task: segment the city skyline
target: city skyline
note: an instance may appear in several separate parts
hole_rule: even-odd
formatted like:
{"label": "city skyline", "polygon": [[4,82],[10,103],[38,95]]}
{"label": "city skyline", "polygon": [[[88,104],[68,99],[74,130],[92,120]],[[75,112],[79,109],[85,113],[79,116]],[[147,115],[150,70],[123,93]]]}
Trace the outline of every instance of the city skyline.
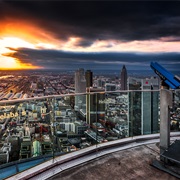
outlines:
{"label": "city skyline", "polygon": [[179,32],[180,12],[179,14],[180,3],[176,1],[170,2],[136,2],[132,2],[116,1],[112,2],[98,1],[87,2],[77,1],[60,2],[56,1],[30,1],[26,2],[18,1],[1,1],[0,4],[0,60],[1,65],[0,70],[21,69],[75,69],[82,68],[96,70],[106,69],[113,70],[119,69],[125,64],[128,70],[150,70],[150,61],[157,61],[170,71],[179,71],[180,67],[180,36]]}

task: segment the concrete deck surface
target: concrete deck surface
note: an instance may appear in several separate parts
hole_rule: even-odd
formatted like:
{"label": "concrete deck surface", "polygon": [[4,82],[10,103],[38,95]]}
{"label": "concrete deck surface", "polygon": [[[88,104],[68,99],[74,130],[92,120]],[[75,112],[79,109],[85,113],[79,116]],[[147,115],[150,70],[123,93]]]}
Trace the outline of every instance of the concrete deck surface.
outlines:
{"label": "concrete deck surface", "polygon": [[160,180],[176,180],[177,178],[162,171],[155,168],[155,167],[151,166],[151,162],[156,159],[159,159],[159,152],[158,143],[154,144],[145,145],[130,149],[121,151],[104,156],[93,161],[88,162],[59,174],[54,177],[50,178],[50,180],[105,180]]}

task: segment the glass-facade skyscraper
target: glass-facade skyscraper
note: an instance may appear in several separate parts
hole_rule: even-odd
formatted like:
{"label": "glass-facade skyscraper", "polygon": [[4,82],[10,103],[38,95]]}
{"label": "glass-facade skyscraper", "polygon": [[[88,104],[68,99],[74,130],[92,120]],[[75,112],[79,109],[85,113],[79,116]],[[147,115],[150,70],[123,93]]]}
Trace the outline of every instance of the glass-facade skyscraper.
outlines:
{"label": "glass-facade skyscraper", "polygon": [[[158,125],[158,116],[159,96],[159,92],[157,91],[150,91],[153,90],[158,90],[159,88],[159,82],[157,78],[152,78],[150,79],[143,79],[142,82],[142,90],[141,102],[142,106],[141,111],[142,120],[141,121],[142,123],[141,134],[144,134],[157,133],[159,128]],[[146,92],[145,90],[150,90]]]}
{"label": "glass-facade skyscraper", "polygon": [[138,90],[140,91],[135,91],[129,92],[129,135],[131,136],[145,134],[157,133],[159,130],[159,90],[158,92],[159,86],[159,80],[156,78],[147,79],[143,79],[129,78],[129,90]]}
{"label": "glass-facade skyscraper", "polygon": [[[79,69],[75,72],[75,93],[85,93],[86,91],[86,82],[84,70],[83,68]],[[81,109],[82,109],[83,104],[85,104],[86,99],[84,94],[84,96],[82,95],[78,95],[76,96],[75,97],[75,110],[78,111]]]}

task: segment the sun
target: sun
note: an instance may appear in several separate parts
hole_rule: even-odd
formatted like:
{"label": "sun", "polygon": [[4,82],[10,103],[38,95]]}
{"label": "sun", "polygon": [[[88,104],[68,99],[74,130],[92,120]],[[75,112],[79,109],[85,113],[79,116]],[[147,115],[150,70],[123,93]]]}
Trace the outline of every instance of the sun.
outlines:
{"label": "sun", "polygon": [[0,39],[0,70],[21,69],[35,69],[39,67],[35,66],[34,66],[29,63],[30,64],[24,64],[19,61],[16,59],[15,58],[6,56],[6,54],[11,54],[15,52],[12,48],[16,48],[14,49],[21,47],[34,48],[36,47],[32,44],[22,39],[15,37],[4,37]]}
{"label": "sun", "polygon": [[42,67],[34,66],[31,64],[25,64],[21,63],[16,59],[9,57],[3,57],[1,54],[0,57],[0,65],[1,63],[0,68],[0,70],[16,70],[31,69],[37,69]]}

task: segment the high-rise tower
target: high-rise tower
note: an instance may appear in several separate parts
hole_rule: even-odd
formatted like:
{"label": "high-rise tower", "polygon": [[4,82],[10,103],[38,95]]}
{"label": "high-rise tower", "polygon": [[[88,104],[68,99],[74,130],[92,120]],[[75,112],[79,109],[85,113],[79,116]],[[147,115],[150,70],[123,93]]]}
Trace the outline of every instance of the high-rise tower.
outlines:
{"label": "high-rise tower", "polygon": [[93,86],[93,72],[91,70],[87,70],[85,73],[86,83],[86,88],[88,88]]}
{"label": "high-rise tower", "polygon": [[[84,69],[80,68],[82,69],[77,70],[75,73],[75,93],[85,93],[86,91],[86,82],[85,78]],[[82,108],[79,106],[83,106],[81,105],[85,104],[85,94],[84,96],[82,95],[76,95],[75,98],[75,110],[80,111],[78,110]]]}
{"label": "high-rise tower", "polygon": [[91,124],[95,122],[98,122],[99,119],[104,120],[105,116],[105,102],[104,104],[105,97],[105,93],[102,93],[102,89],[92,88],[86,88],[90,91],[87,92],[86,99],[86,120],[87,124]]}
{"label": "high-rise tower", "polygon": [[123,67],[121,71],[121,76],[120,74],[121,78],[121,90],[127,90],[127,71],[125,65],[123,65]]}
{"label": "high-rise tower", "polygon": [[129,85],[128,83],[129,90],[140,90],[138,91],[133,91],[128,93],[129,99],[129,114],[128,118],[129,122],[129,134],[130,136],[135,135],[158,133],[159,129],[159,90],[158,92],[159,86],[159,80],[156,78],[147,79],[129,78],[128,81]]}

